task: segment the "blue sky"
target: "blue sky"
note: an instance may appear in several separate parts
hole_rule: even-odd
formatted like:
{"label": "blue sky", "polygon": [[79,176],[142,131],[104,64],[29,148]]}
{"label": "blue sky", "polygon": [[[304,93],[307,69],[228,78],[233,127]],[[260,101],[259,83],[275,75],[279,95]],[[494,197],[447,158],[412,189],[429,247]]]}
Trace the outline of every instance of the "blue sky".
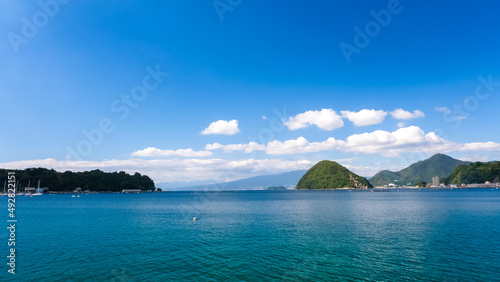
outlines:
{"label": "blue sky", "polygon": [[[500,98],[500,51],[498,4],[491,1],[471,3],[451,1],[228,1],[121,1],[117,3],[98,1],[42,1],[3,1],[0,5],[0,73],[1,122],[0,165],[7,168],[41,166],[64,170],[82,170],[91,169],[137,171],[151,175],[155,181],[230,180],[257,175],[308,168],[321,159],[336,160],[361,175],[370,176],[382,169],[399,169],[439,151],[464,160],[500,160],[500,137],[497,111]],[[128,104],[122,100],[133,92],[135,96]]]}

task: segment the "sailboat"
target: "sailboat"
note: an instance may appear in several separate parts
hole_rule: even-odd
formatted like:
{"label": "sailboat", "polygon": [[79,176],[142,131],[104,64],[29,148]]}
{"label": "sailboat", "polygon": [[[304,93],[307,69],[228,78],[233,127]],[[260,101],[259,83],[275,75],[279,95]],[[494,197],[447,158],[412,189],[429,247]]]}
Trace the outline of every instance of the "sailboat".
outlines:
{"label": "sailboat", "polygon": [[28,185],[29,186],[25,187],[25,196],[32,196],[32,195],[31,191],[34,190],[34,187],[30,187],[31,180],[29,180]]}
{"label": "sailboat", "polygon": [[22,193],[22,187],[21,189],[20,185],[18,181],[16,184],[16,187],[20,187],[16,190],[19,191],[15,194],[18,195],[24,195],[23,191]]}
{"label": "sailboat", "polygon": [[7,195],[8,195],[6,192],[6,186],[7,180],[5,180],[4,184],[3,193],[1,194],[2,196]]}
{"label": "sailboat", "polygon": [[35,194],[34,192],[33,196],[38,196],[43,195],[43,190],[40,186],[40,180],[41,182],[40,178],[38,182],[38,186],[35,190]]}

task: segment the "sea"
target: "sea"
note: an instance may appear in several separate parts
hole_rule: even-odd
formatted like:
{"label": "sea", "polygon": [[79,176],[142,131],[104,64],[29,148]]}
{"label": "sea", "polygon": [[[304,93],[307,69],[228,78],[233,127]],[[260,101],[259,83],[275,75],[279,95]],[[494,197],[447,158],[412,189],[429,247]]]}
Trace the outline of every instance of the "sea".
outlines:
{"label": "sea", "polygon": [[500,189],[409,190],[395,189],[382,192],[367,190],[303,191],[245,191],[144,193],[138,194],[80,194],[78,198],[68,194],[16,197],[15,262],[15,275],[8,272],[9,238],[7,196],[0,197],[0,207],[4,218],[0,241],[2,258],[0,281],[500,281]]}

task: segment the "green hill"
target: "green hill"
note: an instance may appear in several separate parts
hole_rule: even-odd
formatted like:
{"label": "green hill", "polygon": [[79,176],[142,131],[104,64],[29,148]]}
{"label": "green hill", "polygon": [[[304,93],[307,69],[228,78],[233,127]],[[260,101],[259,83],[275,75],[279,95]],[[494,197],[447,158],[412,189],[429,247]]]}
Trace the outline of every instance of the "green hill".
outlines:
{"label": "green hill", "polygon": [[413,164],[397,172],[394,172],[386,170],[381,171],[375,175],[370,179],[370,183],[375,186],[382,186],[391,183],[396,183],[401,185],[405,185],[409,183],[412,185],[420,181],[431,182],[433,177],[437,175],[441,178],[449,176],[453,171],[456,168],[460,165],[469,164],[469,162],[466,162],[455,159],[443,154],[435,154],[430,158]]}
{"label": "green hill", "polygon": [[448,184],[462,184],[484,183],[487,181],[495,183],[499,183],[500,173],[500,161],[486,163],[476,162],[469,165],[460,165],[452,172],[450,176],[444,179],[444,182]]}
{"label": "green hill", "polygon": [[83,190],[100,191],[120,191],[126,189],[155,190],[155,183],[147,176],[136,172],[135,174],[131,175],[122,171],[109,173],[100,170],[96,170],[81,172],[75,172],[67,171],[63,173],[51,169],[41,168],[30,168],[23,170],[10,170],[0,169],[0,178],[2,183],[7,177],[8,171],[15,171],[16,180],[19,182],[19,187],[27,187],[30,180],[31,186],[35,186],[40,179],[42,187],[47,187],[52,191],[72,191],[79,186]]}
{"label": "green hill", "polygon": [[308,170],[298,183],[295,189],[326,189],[349,188],[371,188],[370,184],[366,178],[359,176],[355,174],[336,162],[325,160],[318,163]]}

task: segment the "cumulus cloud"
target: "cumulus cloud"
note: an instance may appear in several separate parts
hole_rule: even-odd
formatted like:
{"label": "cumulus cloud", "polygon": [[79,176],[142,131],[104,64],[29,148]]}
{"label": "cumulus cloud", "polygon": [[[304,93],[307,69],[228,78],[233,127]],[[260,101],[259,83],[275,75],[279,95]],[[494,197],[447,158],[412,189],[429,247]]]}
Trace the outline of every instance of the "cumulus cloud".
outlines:
{"label": "cumulus cloud", "polygon": [[134,152],[130,156],[137,157],[170,157],[174,156],[193,157],[207,157],[212,155],[212,152],[206,151],[195,151],[190,148],[186,149],[168,150],[164,150],[158,149],[154,147],[148,147],[148,148]]}
{"label": "cumulus cloud", "polygon": [[234,119],[230,121],[223,120],[219,120],[215,122],[212,122],[204,131],[200,132],[205,135],[212,134],[218,134],[233,135],[240,132],[240,130],[238,127],[238,120]]}
{"label": "cumulus cloud", "polygon": [[384,119],[387,114],[388,113],[382,110],[373,110],[364,109],[358,112],[346,111],[341,111],[343,117],[349,119],[357,127],[378,124],[382,123]]}
{"label": "cumulus cloud", "polygon": [[400,128],[407,126],[406,125],[406,123],[404,122],[400,122],[396,125]]}
{"label": "cumulus cloud", "polygon": [[302,136],[294,140],[289,140],[282,142],[275,140],[267,144],[266,153],[272,155],[280,155],[302,153],[306,153],[324,151],[329,151],[337,149],[342,141],[338,141],[331,137],[323,142],[310,142]]}
{"label": "cumulus cloud", "polygon": [[432,132],[426,134],[423,130],[416,126],[411,126],[409,127],[401,128],[395,131],[391,132],[380,130],[368,133],[358,134],[352,135],[347,138],[345,146],[345,151],[368,153],[379,153],[383,156],[396,156],[401,153],[414,151],[435,152],[442,152],[449,151],[452,143],[441,138]]}
{"label": "cumulus cloud", "polygon": [[289,117],[288,121],[284,121],[284,125],[288,127],[289,130],[295,130],[307,127],[311,125],[315,125],[319,128],[325,130],[332,130],[343,127],[344,124],[341,116],[338,115],[334,110],[330,109],[323,109],[320,111],[314,111],[310,110],[303,113],[298,114],[294,117]]}
{"label": "cumulus cloud", "polygon": [[206,145],[205,150],[209,150],[208,151],[212,150],[223,149],[224,152],[229,153],[233,152],[234,151],[243,151],[246,153],[250,153],[254,151],[262,151],[266,149],[266,146],[262,144],[259,144],[255,142],[250,142],[247,144],[238,144],[222,145],[218,143],[208,144]]}
{"label": "cumulus cloud", "polygon": [[482,156],[474,155],[472,156],[466,156],[458,159],[462,160],[460,161],[479,162],[487,162],[489,161],[489,157],[487,156]]}
{"label": "cumulus cloud", "polygon": [[466,143],[461,146],[460,151],[500,151],[500,144],[498,143],[493,142],[489,141],[490,142],[483,142],[485,143],[478,142],[470,143]]}
{"label": "cumulus cloud", "polygon": [[482,142],[459,144],[443,139],[433,132],[426,133],[420,128],[415,126],[401,128],[392,132],[381,130],[359,134],[350,135],[345,141],[341,140],[337,140],[331,137],[324,141],[320,142],[309,142],[306,138],[302,137],[285,141],[274,140],[266,145],[266,153],[270,155],[280,155],[304,153],[335,150],[344,152],[365,153],[369,154],[378,153],[383,156],[390,157],[397,156],[402,153],[413,152],[445,153],[455,151],[500,151],[500,144],[492,142]]}
{"label": "cumulus cloud", "polygon": [[107,172],[118,171],[124,171],[132,174],[136,172],[150,176],[156,182],[186,181],[205,180],[213,180],[214,183],[241,179],[260,175],[280,173],[296,170],[306,170],[313,166],[317,161],[305,160],[255,159],[233,160],[226,160],[213,158],[209,159],[155,159],[149,160],[134,158],[123,160],[83,161],[45,159],[20,161],[4,163],[0,163],[0,166],[11,169],[23,169],[33,167],[40,167],[51,168],[61,172],[68,170],[75,171],[85,171],[99,169]]}
{"label": "cumulus cloud", "polygon": [[401,120],[406,120],[423,117],[426,115],[420,110],[416,110],[412,112],[406,111],[402,109],[396,109],[390,113],[393,118]]}

